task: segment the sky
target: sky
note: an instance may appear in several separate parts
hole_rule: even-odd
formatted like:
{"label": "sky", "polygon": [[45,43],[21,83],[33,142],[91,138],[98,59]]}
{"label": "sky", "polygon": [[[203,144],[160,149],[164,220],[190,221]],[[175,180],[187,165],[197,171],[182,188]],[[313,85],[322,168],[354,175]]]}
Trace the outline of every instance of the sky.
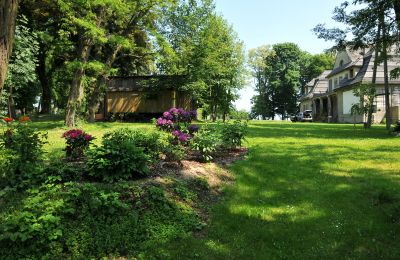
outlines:
{"label": "sky", "polygon": [[[335,7],[340,5],[344,0],[215,0],[217,12],[223,15],[227,21],[231,24],[245,45],[247,50],[266,44],[271,44],[286,42],[293,42],[298,44],[300,48],[313,54],[321,53],[326,49],[331,48],[333,43],[318,39],[313,33],[312,30],[316,25],[321,23],[331,27],[336,25],[332,18],[332,13]],[[244,89],[240,91],[240,98],[235,104],[238,109],[244,109],[250,112],[251,104],[250,100],[254,93],[250,80],[249,84]]]}

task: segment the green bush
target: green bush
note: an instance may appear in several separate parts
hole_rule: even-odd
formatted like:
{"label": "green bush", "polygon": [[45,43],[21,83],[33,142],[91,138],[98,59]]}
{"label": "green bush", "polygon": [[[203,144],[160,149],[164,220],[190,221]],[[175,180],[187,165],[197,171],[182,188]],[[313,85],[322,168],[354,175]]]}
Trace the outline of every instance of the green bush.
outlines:
{"label": "green bush", "polygon": [[241,147],[246,134],[247,134],[247,124],[246,122],[242,122],[239,120],[237,120],[232,123],[226,123],[219,126],[221,134],[222,142],[223,146],[227,148],[232,148]]}
{"label": "green bush", "polygon": [[47,185],[37,189],[32,189],[27,191],[26,198],[23,199],[21,207],[8,212],[2,220],[0,228],[0,251],[7,249],[15,252],[18,250],[22,258],[29,257],[27,256],[23,257],[25,251],[29,252],[29,256],[33,254],[40,254],[44,248],[48,249],[51,244],[62,236],[62,217],[63,212],[69,212],[74,209],[69,208],[62,196],[62,192],[61,185]]}
{"label": "green bush", "polygon": [[89,175],[102,181],[108,182],[112,182],[131,179],[133,176],[142,177],[148,175],[149,169],[150,157],[145,153],[143,148],[136,146],[136,144],[128,141],[124,142],[107,142],[103,142],[103,146],[90,150],[88,154],[87,166],[89,171]]}
{"label": "green bush", "polygon": [[193,137],[190,144],[192,149],[193,149],[200,152],[201,156],[204,161],[209,161],[213,159],[213,154],[221,144],[221,136],[219,132],[212,128],[206,126],[201,128],[199,132]]}
{"label": "green bush", "polygon": [[23,123],[18,123],[18,124],[8,127],[4,133],[0,135],[0,147],[6,155],[5,159],[2,163],[4,168],[2,177],[6,179],[8,183],[6,184],[14,187],[25,187],[25,186],[39,181],[41,177],[39,176],[40,168],[44,153],[43,146],[46,142],[47,134],[42,134],[31,127],[27,124]]}

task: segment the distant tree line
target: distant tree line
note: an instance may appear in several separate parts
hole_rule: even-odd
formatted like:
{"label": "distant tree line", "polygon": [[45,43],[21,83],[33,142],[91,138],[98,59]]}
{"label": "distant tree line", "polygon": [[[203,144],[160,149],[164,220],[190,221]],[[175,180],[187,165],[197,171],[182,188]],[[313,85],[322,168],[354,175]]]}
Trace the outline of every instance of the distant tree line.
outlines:
{"label": "distant tree line", "polygon": [[253,118],[271,119],[273,120],[278,116],[283,119],[287,119],[290,114],[297,112],[297,101],[298,97],[304,94],[304,85],[327,69],[331,69],[334,63],[334,55],[329,53],[313,55],[301,50],[295,43],[282,43],[271,46],[266,45],[250,50],[249,55],[249,64],[254,80],[254,86],[257,94],[252,99],[252,107],[251,114]]}
{"label": "distant tree line", "polygon": [[194,100],[214,119],[219,115],[226,117],[229,113],[238,91],[245,83],[245,56],[243,44],[226,20],[216,12],[213,0],[30,0],[2,0],[0,6],[0,21],[7,20],[7,24],[0,24],[0,40],[6,44],[0,44],[0,108],[15,118],[17,110],[26,113],[31,112],[35,104],[39,104],[39,113],[46,114],[65,110],[65,124],[71,127],[75,125],[77,117],[86,117],[89,121],[93,121],[109,77],[114,76],[157,74],[186,75],[186,80],[183,89],[191,93]]}

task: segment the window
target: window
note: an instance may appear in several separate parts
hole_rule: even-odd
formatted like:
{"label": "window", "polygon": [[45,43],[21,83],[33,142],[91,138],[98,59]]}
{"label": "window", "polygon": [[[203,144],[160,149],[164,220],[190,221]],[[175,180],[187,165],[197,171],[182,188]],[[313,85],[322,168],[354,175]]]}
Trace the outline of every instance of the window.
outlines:
{"label": "window", "polygon": [[350,71],[350,78],[353,78],[354,76],[354,71],[352,68]]}
{"label": "window", "polygon": [[342,67],[344,65],[344,61],[342,59],[340,62],[340,67]]}
{"label": "window", "polygon": [[338,84],[338,80],[336,77],[334,80],[334,88],[336,88]]}
{"label": "window", "polygon": [[331,78],[329,81],[329,91],[332,91],[333,87],[333,82]]}

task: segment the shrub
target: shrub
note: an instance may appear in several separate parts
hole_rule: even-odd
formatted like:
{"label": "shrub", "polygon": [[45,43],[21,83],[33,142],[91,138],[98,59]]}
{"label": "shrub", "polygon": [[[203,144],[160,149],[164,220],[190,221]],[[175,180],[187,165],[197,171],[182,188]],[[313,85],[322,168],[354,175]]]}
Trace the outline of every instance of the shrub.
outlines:
{"label": "shrub", "polygon": [[162,117],[158,118],[156,121],[156,126],[160,129],[168,132],[172,132],[174,130],[179,130],[182,126],[188,126],[191,122],[192,120],[196,119],[197,115],[196,111],[192,111],[190,112],[186,111],[181,108],[172,108],[168,111],[164,112]]}
{"label": "shrub", "polygon": [[92,140],[94,140],[94,137],[86,133],[82,130],[78,129],[73,129],[64,133],[62,137],[66,139],[66,143],[67,145],[65,149],[67,158],[72,161],[80,160],[84,155],[85,150],[87,150]]}
{"label": "shrub", "polygon": [[136,137],[143,136],[137,132],[131,131],[127,129],[121,129],[107,134],[103,137],[102,146],[89,151],[87,164],[89,171],[89,175],[107,182],[111,182],[130,179],[134,176],[141,177],[147,175],[149,171],[148,166],[151,161],[151,154],[145,152],[146,149],[150,149],[153,144],[150,138],[142,139]]}
{"label": "shrub", "polygon": [[194,137],[191,141],[190,145],[192,149],[199,151],[201,155],[203,160],[208,161],[212,160],[213,159],[212,155],[217,149],[221,144],[221,137],[219,133],[213,129],[212,129],[208,127],[203,127]]}
{"label": "shrub", "polygon": [[42,134],[28,125],[29,117],[22,117],[17,124],[13,124],[11,119],[4,119],[7,123],[7,129],[0,136],[0,147],[5,150],[7,156],[5,160],[3,161],[5,169],[4,173],[8,183],[14,187],[22,187],[33,182],[36,182],[40,176],[38,176],[39,168],[42,161],[44,152],[43,150],[43,146],[46,142],[47,134]]}
{"label": "shrub", "polygon": [[239,120],[235,120],[233,124],[227,123],[224,124],[219,126],[221,134],[222,142],[223,146],[228,148],[232,148],[241,147],[246,134],[247,134],[247,123],[243,123]]}

